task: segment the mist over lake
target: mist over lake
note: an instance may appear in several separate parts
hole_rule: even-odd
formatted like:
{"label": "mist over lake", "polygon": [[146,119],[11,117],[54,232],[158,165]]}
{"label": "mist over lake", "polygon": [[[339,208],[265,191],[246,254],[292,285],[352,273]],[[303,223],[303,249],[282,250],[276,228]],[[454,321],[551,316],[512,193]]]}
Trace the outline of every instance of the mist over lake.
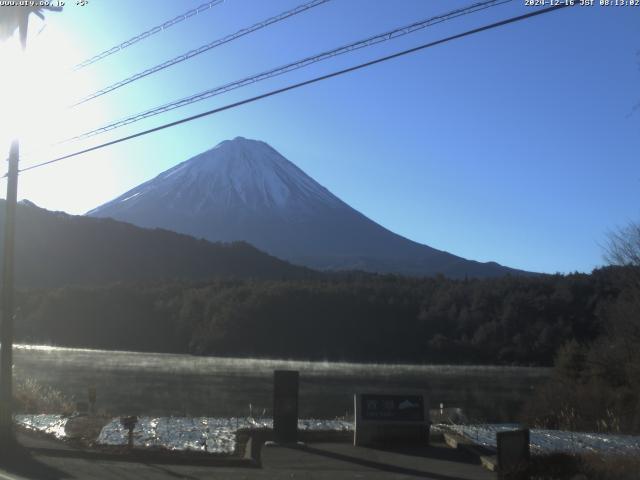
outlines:
{"label": "mist over lake", "polygon": [[402,390],[425,390],[430,396],[431,407],[435,408],[442,402],[447,407],[460,407],[472,418],[485,421],[514,421],[524,401],[536,386],[548,378],[549,368],[429,365],[386,365],[208,357],[184,355],[128,352],[19,345],[14,348],[14,370],[17,377],[32,377],[43,384],[51,386],[80,401],[86,401],[88,387],[95,386],[97,390],[97,408],[111,414],[214,416],[226,417],[271,414],[273,369],[295,369],[300,371],[300,418],[333,418],[352,414],[354,393],[370,391],[395,392]]}

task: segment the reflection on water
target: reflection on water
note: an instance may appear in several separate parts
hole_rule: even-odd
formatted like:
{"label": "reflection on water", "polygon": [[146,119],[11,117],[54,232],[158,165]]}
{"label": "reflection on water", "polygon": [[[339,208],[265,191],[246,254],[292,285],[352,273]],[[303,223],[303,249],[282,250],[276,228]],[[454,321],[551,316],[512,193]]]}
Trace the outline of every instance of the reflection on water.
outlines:
{"label": "reflection on water", "polygon": [[183,355],[92,350],[18,345],[14,351],[14,369],[17,377],[31,377],[76,399],[86,401],[88,386],[95,386],[97,390],[97,407],[113,415],[130,414],[161,416],[167,415],[225,417],[271,414],[272,396],[272,373],[274,369],[295,369],[300,371],[300,416],[310,418],[331,418],[352,414],[354,392],[379,391],[390,392],[416,389],[428,391],[432,408],[442,403],[451,407],[462,407],[470,418],[486,421],[502,422],[514,420],[526,396],[549,375],[549,369],[513,367],[410,365],[371,365],[344,363],[202,357]]}

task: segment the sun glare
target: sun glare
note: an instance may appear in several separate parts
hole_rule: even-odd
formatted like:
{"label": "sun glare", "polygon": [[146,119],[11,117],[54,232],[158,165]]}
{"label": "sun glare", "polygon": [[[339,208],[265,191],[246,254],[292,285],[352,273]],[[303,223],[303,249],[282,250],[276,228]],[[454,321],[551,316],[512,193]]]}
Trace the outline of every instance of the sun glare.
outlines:
{"label": "sun glare", "polygon": [[90,77],[72,72],[72,67],[78,56],[69,35],[52,25],[44,25],[36,18],[31,24],[26,51],[22,50],[16,34],[0,45],[0,58],[3,74],[0,80],[0,156],[5,156],[12,139],[19,139],[21,143],[21,164],[37,163],[38,161],[47,160],[53,151],[51,144],[79,132],[95,112],[89,109],[74,111],[68,107],[82,92],[91,90],[93,82]]}
{"label": "sun glare", "polygon": [[22,80],[26,77],[26,62],[25,56],[21,50],[15,34],[13,37],[0,45],[0,58],[2,62],[4,73],[0,80],[0,135],[2,135],[2,145],[5,146],[13,139],[19,137],[25,123],[26,115],[25,109],[20,108],[25,98]]}

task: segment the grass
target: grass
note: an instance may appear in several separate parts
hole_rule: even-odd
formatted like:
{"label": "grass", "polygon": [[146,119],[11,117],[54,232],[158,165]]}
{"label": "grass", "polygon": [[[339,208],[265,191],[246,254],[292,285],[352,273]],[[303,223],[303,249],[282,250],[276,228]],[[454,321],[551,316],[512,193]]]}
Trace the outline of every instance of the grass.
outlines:
{"label": "grass", "polygon": [[16,412],[21,413],[50,414],[71,414],[75,409],[72,401],[65,397],[63,393],[51,387],[43,385],[31,378],[19,379],[14,379],[14,407]]}

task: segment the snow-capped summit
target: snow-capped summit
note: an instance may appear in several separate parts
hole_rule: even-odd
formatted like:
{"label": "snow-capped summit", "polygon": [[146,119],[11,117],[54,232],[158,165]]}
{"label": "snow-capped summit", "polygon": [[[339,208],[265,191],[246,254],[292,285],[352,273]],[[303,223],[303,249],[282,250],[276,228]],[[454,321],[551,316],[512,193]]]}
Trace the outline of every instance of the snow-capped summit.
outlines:
{"label": "snow-capped summit", "polygon": [[214,241],[244,240],[273,255],[297,263],[321,269],[355,269],[425,275],[441,272],[453,276],[492,276],[506,273],[510,269],[491,263],[485,264],[466,260],[409,240],[387,230],[350,207],[306,174],[265,142],[236,137],[222,142],[213,148],[177,165],[115,199],[89,212],[92,217],[111,217],[145,227],[159,227]]}
{"label": "snow-capped summit", "polygon": [[329,191],[319,185],[293,164],[264,142],[237,137],[232,140],[223,141],[215,147],[163,173],[153,180],[132,191],[132,195],[148,191],[175,187],[176,175],[180,180],[182,188],[198,198],[188,207],[200,210],[221,205],[240,205],[257,210],[273,208],[298,209],[319,202],[329,205],[339,202]]}
{"label": "snow-capped summit", "polygon": [[179,164],[103,206],[91,211],[88,215],[95,215],[107,208],[116,208],[124,211],[135,209],[141,204],[147,204],[152,198],[164,201],[164,208],[184,213],[203,212],[225,208],[244,208],[258,212],[266,209],[297,210],[312,209],[317,202],[329,206],[339,204],[339,200],[266,143],[239,137],[221,142],[215,147]]}

